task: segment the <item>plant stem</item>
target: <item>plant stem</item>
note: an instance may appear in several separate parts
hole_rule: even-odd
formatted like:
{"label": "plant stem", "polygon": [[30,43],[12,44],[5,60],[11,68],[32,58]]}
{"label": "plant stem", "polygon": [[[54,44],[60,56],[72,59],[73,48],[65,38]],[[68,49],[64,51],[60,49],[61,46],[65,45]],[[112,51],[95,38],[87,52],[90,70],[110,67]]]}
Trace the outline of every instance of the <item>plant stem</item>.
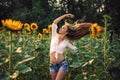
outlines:
{"label": "plant stem", "polygon": [[94,50],[93,52],[93,38],[91,34],[90,37],[90,41],[91,47],[90,49],[92,56],[93,59]]}
{"label": "plant stem", "polygon": [[9,38],[10,42],[9,46],[10,44],[9,51],[9,58],[8,56],[9,62],[9,77],[11,75],[12,65],[12,46],[13,48],[12,43],[12,31],[9,31],[10,38],[9,36],[10,40]]}
{"label": "plant stem", "polygon": [[104,69],[106,72],[106,67],[105,69],[106,65],[106,61],[107,51],[107,21],[105,17],[105,23],[104,21],[105,27],[104,36],[103,40],[104,38],[104,44],[103,48],[104,50],[103,49],[104,61]]}
{"label": "plant stem", "polygon": [[103,57],[104,55],[103,59],[104,61],[103,62],[104,68],[105,70],[106,61],[105,63],[106,59],[106,27],[105,29],[104,35],[103,42],[104,40],[103,49]]}

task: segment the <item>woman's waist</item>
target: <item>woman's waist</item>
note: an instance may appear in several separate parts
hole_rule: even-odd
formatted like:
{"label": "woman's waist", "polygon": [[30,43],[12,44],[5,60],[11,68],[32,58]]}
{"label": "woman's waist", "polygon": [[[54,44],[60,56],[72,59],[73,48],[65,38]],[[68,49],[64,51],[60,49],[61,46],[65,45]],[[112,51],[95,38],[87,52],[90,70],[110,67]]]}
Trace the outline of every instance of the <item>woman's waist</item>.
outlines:
{"label": "woman's waist", "polygon": [[50,53],[50,63],[56,63],[54,64],[58,63],[64,59],[65,59],[63,55],[64,54],[58,53],[57,52],[58,57],[56,59],[55,54],[57,53]]}
{"label": "woman's waist", "polygon": [[57,62],[50,62],[50,64],[57,65],[61,64],[65,61],[67,60],[65,58]]}
{"label": "woman's waist", "polygon": [[63,53],[58,53],[54,51],[51,53],[50,54],[50,58],[55,59],[56,59],[56,55],[57,55],[57,59],[61,59],[62,58],[63,60],[64,56]]}
{"label": "woman's waist", "polygon": [[50,55],[56,55],[54,54],[63,55],[63,52],[51,51],[50,50]]}
{"label": "woman's waist", "polygon": [[68,64],[67,60],[65,59],[61,60],[60,62],[56,63],[50,63],[50,64],[58,66],[64,63],[67,63]]}

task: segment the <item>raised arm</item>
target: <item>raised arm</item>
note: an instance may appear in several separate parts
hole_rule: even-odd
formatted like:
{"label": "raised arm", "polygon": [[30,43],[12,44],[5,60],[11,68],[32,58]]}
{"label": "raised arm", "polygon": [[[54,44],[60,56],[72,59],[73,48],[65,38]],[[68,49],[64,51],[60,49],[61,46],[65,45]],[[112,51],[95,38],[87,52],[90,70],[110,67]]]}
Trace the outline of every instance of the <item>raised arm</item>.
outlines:
{"label": "raised arm", "polygon": [[65,14],[57,18],[53,21],[54,24],[58,24],[62,19],[67,18],[74,18],[74,15],[72,14]]}
{"label": "raised arm", "polygon": [[72,14],[65,14],[57,18],[53,21],[52,28],[52,38],[56,36],[57,34],[57,28],[58,26],[57,25],[62,19],[67,18],[73,18],[75,16]]}

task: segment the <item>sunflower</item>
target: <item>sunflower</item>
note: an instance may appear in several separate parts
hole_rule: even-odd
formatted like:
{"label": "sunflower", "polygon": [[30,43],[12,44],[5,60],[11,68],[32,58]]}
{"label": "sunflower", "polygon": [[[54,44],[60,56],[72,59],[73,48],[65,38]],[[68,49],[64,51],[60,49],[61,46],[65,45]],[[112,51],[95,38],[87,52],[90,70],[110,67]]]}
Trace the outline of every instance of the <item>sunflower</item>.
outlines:
{"label": "sunflower", "polygon": [[5,19],[7,20],[2,20],[3,27],[4,26],[5,26],[9,29],[15,31],[21,30],[23,25],[20,21],[16,21],[11,19]]}
{"label": "sunflower", "polygon": [[41,41],[42,37],[42,34],[40,33],[39,32],[38,37]]}
{"label": "sunflower", "polygon": [[27,31],[31,31],[30,28],[30,26],[27,22],[26,24],[25,22],[24,27]]}
{"label": "sunflower", "polygon": [[49,33],[48,29],[45,29],[44,27],[43,32],[44,34],[48,34]]}
{"label": "sunflower", "polygon": [[100,36],[99,33],[101,31],[101,27],[96,23],[94,23],[93,25],[92,23],[91,29],[92,37],[99,37]]}
{"label": "sunflower", "polygon": [[3,26],[5,26],[5,20],[1,20]]}
{"label": "sunflower", "polygon": [[52,24],[48,25],[48,28],[49,32],[52,32]]}
{"label": "sunflower", "polygon": [[31,30],[37,30],[38,29],[38,25],[35,23],[31,23]]}

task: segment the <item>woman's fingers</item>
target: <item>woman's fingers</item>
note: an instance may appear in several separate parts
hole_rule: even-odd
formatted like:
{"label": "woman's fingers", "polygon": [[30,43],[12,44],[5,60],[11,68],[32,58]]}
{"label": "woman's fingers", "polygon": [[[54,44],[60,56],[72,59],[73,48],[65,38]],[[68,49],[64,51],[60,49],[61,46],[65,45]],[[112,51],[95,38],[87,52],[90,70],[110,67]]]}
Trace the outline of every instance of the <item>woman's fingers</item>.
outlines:
{"label": "woman's fingers", "polygon": [[74,18],[74,15],[72,14],[66,14],[66,17],[70,18]]}

